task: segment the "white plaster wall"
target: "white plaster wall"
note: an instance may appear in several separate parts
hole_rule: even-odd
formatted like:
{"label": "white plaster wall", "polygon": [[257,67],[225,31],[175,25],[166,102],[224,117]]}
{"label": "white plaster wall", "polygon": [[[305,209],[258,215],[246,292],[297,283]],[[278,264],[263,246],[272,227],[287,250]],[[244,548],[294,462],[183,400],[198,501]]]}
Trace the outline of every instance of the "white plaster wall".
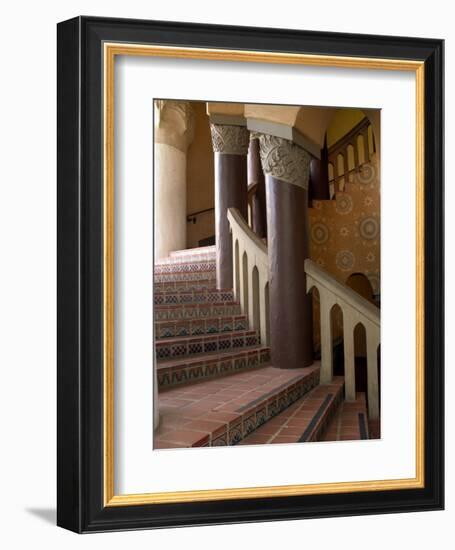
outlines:
{"label": "white plaster wall", "polygon": [[155,261],[168,255],[170,251],[185,249],[186,245],[186,153],[170,145],[157,143],[155,149]]}

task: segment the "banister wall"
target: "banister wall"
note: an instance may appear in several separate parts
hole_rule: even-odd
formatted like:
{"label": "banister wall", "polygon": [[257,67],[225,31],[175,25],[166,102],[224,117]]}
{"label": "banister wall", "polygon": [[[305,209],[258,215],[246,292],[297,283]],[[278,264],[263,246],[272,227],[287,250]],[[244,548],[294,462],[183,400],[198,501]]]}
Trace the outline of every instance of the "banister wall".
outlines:
{"label": "banister wall", "polygon": [[[354,334],[357,325],[361,324],[365,330],[367,350],[367,379],[368,411],[370,420],[375,420],[379,418],[378,348],[380,344],[380,310],[349,287],[341,283],[311,260],[305,259],[305,269],[307,280],[307,293],[314,288],[318,289],[320,300],[321,357],[321,369],[320,376],[321,384],[329,384],[333,379],[333,347],[331,313],[332,308],[337,305],[341,308],[343,315],[345,394],[346,401],[356,400],[355,375],[355,357]],[[227,214],[231,230],[234,262],[234,295],[241,303],[242,312],[248,315],[250,326],[260,332],[262,344],[269,345],[269,306],[268,299],[269,277],[267,247],[263,241],[255,234],[237,209],[229,208]]]}
{"label": "banister wall", "polygon": [[263,241],[255,234],[237,209],[228,208],[228,218],[232,235],[233,256],[234,264],[234,296],[240,301],[242,312],[248,315],[250,326],[259,331],[262,345],[269,345],[269,318],[268,285],[269,281],[267,248]]}
{"label": "banister wall", "polygon": [[369,419],[374,420],[379,418],[378,355],[378,347],[380,343],[380,309],[347,286],[342,284],[311,260],[307,259],[305,263],[305,269],[307,276],[307,289],[308,293],[314,287],[318,290],[320,299],[321,355],[321,371],[320,378],[322,384],[330,383],[333,375],[333,357],[331,311],[335,304],[339,306],[343,315],[344,366],[346,401],[354,401],[356,397],[355,378],[355,361],[354,334],[356,325],[360,324],[365,328],[367,351],[367,386]]}

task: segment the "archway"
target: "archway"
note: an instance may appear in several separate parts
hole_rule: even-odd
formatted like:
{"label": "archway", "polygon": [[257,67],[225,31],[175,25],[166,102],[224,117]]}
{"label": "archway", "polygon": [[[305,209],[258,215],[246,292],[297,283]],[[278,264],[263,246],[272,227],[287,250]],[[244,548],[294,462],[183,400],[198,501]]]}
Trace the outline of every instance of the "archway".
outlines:
{"label": "archway", "polygon": [[243,297],[242,295],[243,301],[243,313],[248,315],[249,305],[249,300],[248,277],[248,260],[247,253],[244,251],[242,259],[242,269]]}
{"label": "archway", "polygon": [[354,329],[354,346],[355,368],[355,380],[356,392],[363,392],[368,403],[367,369],[367,364],[366,331],[364,326],[362,323],[358,323]]}
{"label": "archway", "polygon": [[252,272],[252,309],[253,323],[253,327],[260,332],[260,307],[259,284],[259,274],[258,270],[255,265]]}
{"label": "archway", "polygon": [[358,272],[359,273],[352,273],[347,279],[345,284],[360,295],[370,302],[374,304],[374,295],[372,286],[367,276],[362,273]]}
{"label": "archway", "polygon": [[310,290],[312,297],[313,326],[313,349],[314,355],[316,359],[320,359],[321,355],[321,323],[320,300],[320,295],[318,290],[314,285]]}
{"label": "archway", "polygon": [[235,293],[235,299],[239,301],[240,289],[240,268],[239,247],[239,243],[237,238],[235,242],[235,247],[234,260],[235,264],[234,268],[235,280],[234,279],[235,287],[234,289]]}

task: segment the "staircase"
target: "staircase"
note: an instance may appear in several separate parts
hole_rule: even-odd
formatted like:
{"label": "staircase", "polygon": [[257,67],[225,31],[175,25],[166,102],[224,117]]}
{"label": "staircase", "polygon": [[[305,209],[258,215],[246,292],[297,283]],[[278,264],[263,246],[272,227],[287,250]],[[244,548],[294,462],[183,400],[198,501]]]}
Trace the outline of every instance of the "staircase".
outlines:
{"label": "staircase", "polygon": [[[158,261],[155,267],[155,341],[160,417],[160,424],[154,435],[154,448],[167,448],[309,441],[322,440],[326,434],[336,433],[341,438],[347,433],[339,428],[344,386],[344,377],[335,377],[332,384],[319,386],[320,363],[316,361],[311,367],[287,370],[274,368],[270,363],[270,349],[262,344],[259,331],[250,329],[247,316],[242,314],[240,303],[235,300],[232,289],[216,290],[215,285],[215,247],[203,248],[172,252],[168,258]],[[360,430],[354,427],[348,435],[360,439]],[[359,398],[359,406],[366,414],[364,402]],[[347,425],[351,428],[352,423],[348,418]]]}

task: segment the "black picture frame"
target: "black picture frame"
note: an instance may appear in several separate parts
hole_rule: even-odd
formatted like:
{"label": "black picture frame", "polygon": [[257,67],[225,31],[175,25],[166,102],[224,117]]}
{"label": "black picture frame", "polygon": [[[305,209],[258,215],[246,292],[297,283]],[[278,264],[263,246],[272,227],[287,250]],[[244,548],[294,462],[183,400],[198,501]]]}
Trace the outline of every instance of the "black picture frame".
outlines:
{"label": "black picture frame", "polygon": [[[442,40],[318,32],[89,17],[78,17],[58,24],[58,191],[57,195],[58,303],[58,490],[57,525],[79,533],[147,528],[405,512],[443,509],[444,503],[444,341],[443,138],[443,67],[444,45]],[[104,506],[103,417],[103,222],[103,173],[102,44],[107,41],[279,52],[424,61],[425,74],[425,166],[424,211],[425,221],[424,376],[425,488],[329,494],[124,506]]]}

